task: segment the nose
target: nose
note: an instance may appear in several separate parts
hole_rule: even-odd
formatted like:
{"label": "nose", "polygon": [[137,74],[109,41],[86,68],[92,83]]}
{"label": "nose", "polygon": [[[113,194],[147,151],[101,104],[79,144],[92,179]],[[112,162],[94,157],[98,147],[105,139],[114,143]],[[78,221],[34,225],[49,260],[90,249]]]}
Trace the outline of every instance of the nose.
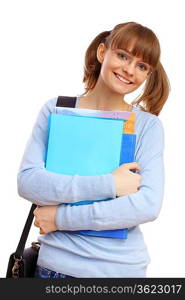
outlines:
{"label": "nose", "polygon": [[122,68],[124,70],[122,71],[126,73],[130,76],[133,76],[135,71],[135,63],[133,61],[131,62],[126,61],[128,62],[124,64]]}

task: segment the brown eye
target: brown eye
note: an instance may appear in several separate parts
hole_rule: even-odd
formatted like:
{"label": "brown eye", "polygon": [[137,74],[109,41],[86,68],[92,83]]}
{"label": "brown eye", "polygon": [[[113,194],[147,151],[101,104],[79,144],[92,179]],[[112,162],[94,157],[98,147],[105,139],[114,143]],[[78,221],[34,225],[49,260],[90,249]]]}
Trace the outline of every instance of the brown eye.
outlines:
{"label": "brown eye", "polygon": [[141,70],[146,71],[148,70],[147,66],[144,64],[140,64],[139,67]]}

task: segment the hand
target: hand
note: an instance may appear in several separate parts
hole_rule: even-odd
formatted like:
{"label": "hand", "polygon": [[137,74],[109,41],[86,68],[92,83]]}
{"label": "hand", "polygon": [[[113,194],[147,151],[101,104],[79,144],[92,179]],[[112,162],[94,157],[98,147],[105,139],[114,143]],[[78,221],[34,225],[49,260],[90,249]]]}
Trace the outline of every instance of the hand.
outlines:
{"label": "hand", "polygon": [[130,194],[137,192],[140,186],[141,175],[134,173],[131,171],[129,171],[133,169],[140,170],[140,169],[139,165],[135,162],[130,163],[124,164],[123,164],[113,171],[112,174],[114,178],[116,187],[116,195],[118,196],[122,196]]}
{"label": "hand", "polygon": [[45,234],[54,231],[58,230],[58,229],[55,223],[55,219],[56,211],[58,207],[57,205],[52,205],[54,206],[39,206],[35,209],[33,213],[35,217],[34,225],[40,228],[40,234]]}

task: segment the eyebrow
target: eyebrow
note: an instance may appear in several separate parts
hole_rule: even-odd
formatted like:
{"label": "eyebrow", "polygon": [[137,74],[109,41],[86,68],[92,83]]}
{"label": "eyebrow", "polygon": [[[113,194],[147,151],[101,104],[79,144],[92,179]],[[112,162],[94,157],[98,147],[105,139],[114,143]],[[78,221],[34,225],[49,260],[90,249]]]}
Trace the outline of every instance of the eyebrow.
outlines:
{"label": "eyebrow", "polygon": [[122,50],[126,52],[126,53],[131,55],[133,58],[133,54],[127,50],[125,49],[120,49]]}
{"label": "eyebrow", "polygon": [[133,54],[127,50],[122,48],[118,48],[117,50],[123,51],[127,53],[128,54],[133,57]]}
{"label": "eyebrow", "polygon": [[[121,48],[116,50],[120,50],[125,52],[131,56],[133,59],[134,55],[132,53],[125,49],[124,49]],[[146,62],[145,62],[142,60],[141,62],[149,66],[150,65]]]}

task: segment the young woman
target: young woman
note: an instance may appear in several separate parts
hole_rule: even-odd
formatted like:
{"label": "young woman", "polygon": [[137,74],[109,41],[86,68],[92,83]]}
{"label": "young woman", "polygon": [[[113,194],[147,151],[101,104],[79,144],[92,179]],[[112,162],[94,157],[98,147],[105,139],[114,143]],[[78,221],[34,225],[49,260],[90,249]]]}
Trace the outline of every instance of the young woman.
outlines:
{"label": "young woman", "polygon": [[[45,166],[48,132],[48,115],[54,111],[57,98],[49,100],[43,107],[40,112],[24,154],[18,175],[18,191],[20,196],[38,205],[34,212],[35,218],[35,226],[40,228],[39,240],[41,244],[35,277],[42,277],[145,277],[150,258],[139,225],[156,219],[159,214],[163,198],[164,180],[163,153],[164,141],[163,128],[158,116],[169,94],[169,84],[168,79],[160,60],[160,45],[157,37],[150,29],[134,22],[129,22],[117,25],[112,31],[106,31],[99,34],[88,47],[85,58],[85,65],[83,82],[85,83],[85,93],[77,97],[76,107],[101,110],[132,111],[136,113],[136,122],[135,131],[137,135],[135,157],[135,162],[122,165],[111,173],[95,176],[61,175],[46,171]],[[98,230],[119,229],[128,227],[128,239],[103,238],[70,233],[69,231],[80,230]],[[143,94],[130,105],[123,98],[145,82]],[[98,201],[88,205],[72,206],[64,204],[86,200],[102,200],[108,198],[112,199],[108,201]],[[135,173],[129,170],[136,169]]]}

